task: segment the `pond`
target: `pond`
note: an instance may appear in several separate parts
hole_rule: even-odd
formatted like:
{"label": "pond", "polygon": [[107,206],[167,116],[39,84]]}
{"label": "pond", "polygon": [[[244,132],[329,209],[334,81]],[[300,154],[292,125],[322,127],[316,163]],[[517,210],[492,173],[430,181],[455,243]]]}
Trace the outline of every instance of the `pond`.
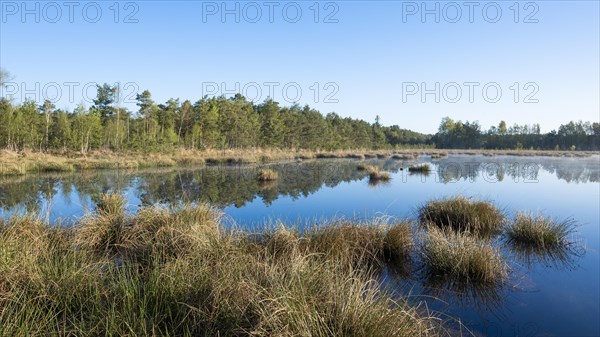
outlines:
{"label": "pond", "polygon": [[[37,212],[54,224],[68,225],[87,212],[91,212],[103,193],[114,191],[126,196],[130,213],[143,205],[206,202],[223,210],[231,222],[243,227],[263,226],[265,222],[281,221],[287,224],[301,227],[310,222],[339,218],[361,219],[383,217],[416,219],[416,209],[428,200],[458,195],[491,201],[511,218],[518,210],[539,213],[559,219],[573,218],[577,223],[577,248],[567,256],[555,258],[537,258],[522,252],[504,250],[511,267],[509,283],[498,289],[478,289],[419,277],[419,265],[410,265],[410,272],[391,270],[385,274],[385,283],[410,296],[416,301],[425,301],[428,309],[456,317],[476,335],[496,336],[517,335],[600,336],[600,327],[597,318],[600,314],[600,157],[576,158],[458,155],[435,159],[424,155],[414,160],[376,159],[364,160],[370,165],[378,166],[391,173],[390,182],[370,183],[367,172],[356,169],[361,160],[343,159],[321,159],[265,165],[279,173],[279,180],[262,184],[255,179],[260,167],[252,166],[209,166],[197,168],[162,169],[131,171],[116,170],[79,172],[64,174],[35,174],[16,177],[0,177],[0,218],[30,212]],[[432,169],[429,174],[410,174],[406,168],[417,163],[429,163]]]}

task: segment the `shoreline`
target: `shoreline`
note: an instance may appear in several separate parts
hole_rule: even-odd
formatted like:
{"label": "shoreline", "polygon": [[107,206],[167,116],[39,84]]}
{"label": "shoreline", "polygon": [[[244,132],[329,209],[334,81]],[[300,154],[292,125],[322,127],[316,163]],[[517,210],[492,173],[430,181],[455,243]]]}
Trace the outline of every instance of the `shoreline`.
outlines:
{"label": "shoreline", "polygon": [[25,151],[19,152],[0,150],[0,176],[24,175],[29,173],[44,172],[70,172],[87,170],[110,169],[134,169],[158,167],[189,167],[205,165],[234,164],[255,164],[278,163],[295,160],[318,159],[326,158],[333,159],[369,159],[373,158],[386,159],[414,159],[420,156],[430,156],[435,159],[452,155],[515,156],[568,157],[580,158],[600,155],[600,151],[566,151],[544,150],[512,150],[414,149],[392,150],[368,150],[364,149],[327,151],[260,149],[217,150],[194,151],[190,150],[177,150],[169,152],[153,153],[98,151],[85,155],[76,152],[64,154],[58,153],[29,152]]}

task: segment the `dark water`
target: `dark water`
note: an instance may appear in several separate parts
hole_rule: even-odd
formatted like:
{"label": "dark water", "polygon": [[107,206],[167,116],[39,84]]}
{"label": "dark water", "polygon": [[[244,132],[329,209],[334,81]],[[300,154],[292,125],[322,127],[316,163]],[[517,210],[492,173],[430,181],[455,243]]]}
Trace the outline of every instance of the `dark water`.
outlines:
{"label": "dark water", "polygon": [[410,292],[415,301],[426,301],[429,309],[442,311],[456,317],[476,334],[494,336],[600,336],[600,258],[600,158],[554,158],[502,156],[492,157],[463,155],[440,159],[421,157],[415,162],[429,162],[434,170],[427,176],[410,174],[405,169],[410,162],[394,160],[369,160],[371,164],[380,166],[393,173],[390,183],[370,184],[366,173],[356,170],[357,160],[320,160],[268,165],[279,173],[279,181],[267,184],[258,183],[255,178],[259,168],[248,166],[209,167],[194,169],[135,171],[96,171],[65,174],[46,174],[0,178],[0,218],[32,211],[40,212],[52,222],[68,223],[92,209],[102,194],[111,191],[120,192],[128,198],[129,210],[133,213],[139,206],[158,203],[207,202],[219,207],[238,224],[251,227],[278,219],[291,224],[300,225],[308,220],[330,219],[335,217],[364,218],[383,216],[414,219],[416,207],[430,199],[459,194],[492,201],[510,215],[517,211],[541,212],[559,219],[573,218],[578,222],[577,248],[558,258],[550,258],[512,249],[502,249],[512,268],[509,284],[498,288],[482,289],[423,277],[417,262],[407,270],[399,268],[386,274],[386,280],[391,285]]}

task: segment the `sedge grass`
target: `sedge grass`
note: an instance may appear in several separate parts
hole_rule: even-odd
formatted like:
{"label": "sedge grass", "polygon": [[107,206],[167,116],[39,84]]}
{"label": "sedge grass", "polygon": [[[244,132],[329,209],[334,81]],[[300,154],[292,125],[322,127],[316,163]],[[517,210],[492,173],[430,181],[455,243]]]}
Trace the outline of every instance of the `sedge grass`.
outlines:
{"label": "sedge grass", "polygon": [[505,233],[508,245],[515,254],[527,263],[528,267],[534,261],[538,261],[548,265],[553,265],[559,267],[571,268],[575,265],[574,258],[583,254],[582,247],[578,246],[573,236],[576,228],[576,223],[571,219],[559,221],[541,214],[537,216],[527,213],[520,212],[516,215],[514,220],[506,226]]}
{"label": "sedge grass", "polygon": [[429,201],[418,209],[419,219],[423,224],[433,224],[441,228],[451,228],[458,231],[464,231],[484,235],[488,235],[499,232],[506,218],[501,211],[495,207],[491,202],[484,201],[473,200],[460,196],[443,199]]}
{"label": "sedge grass", "polygon": [[375,166],[367,166],[366,169],[369,175],[369,179],[371,183],[381,181],[389,181],[391,178],[390,173],[386,172]]}
{"label": "sedge grass", "polygon": [[[121,214],[120,197],[106,196],[97,211],[72,228],[53,228],[32,217],[16,217],[2,222],[0,228],[0,336],[36,335],[45,336],[93,335],[122,336],[433,336],[445,334],[437,317],[428,315],[401,298],[395,297],[381,289],[370,268],[357,264],[358,259],[380,257],[386,246],[404,249],[405,229],[390,229],[377,223],[367,226],[342,222],[331,228],[315,228],[302,233],[284,228],[277,229],[263,241],[251,241],[246,233],[224,226],[219,212],[205,205],[189,205],[174,209],[152,207],[142,210],[136,215]],[[96,232],[99,226],[112,227],[117,214],[122,219],[117,237]],[[96,254],[105,251],[108,241],[115,254]],[[87,240],[102,244],[83,244]]]}
{"label": "sedge grass", "polygon": [[449,228],[441,229],[436,226],[431,226],[427,229],[422,250],[422,254],[426,265],[434,276],[441,276],[469,282],[487,284],[498,284],[503,282],[508,274],[508,268],[506,263],[501,257],[499,251],[483,240],[465,233],[457,232]]}
{"label": "sedge grass", "polygon": [[523,213],[518,213],[513,221],[507,226],[506,233],[511,242],[531,245],[542,249],[546,248],[551,249],[556,247],[565,246],[570,244],[569,237],[574,232],[575,226],[574,222],[569,219],[562,221],[557,221],[550,217],[546,217],[540,214],[536,217],[531,214]]}
{"label": "sedge grass", "polygon": [[409,172],[416,173],[429,173],[431,170],[430,165],[426,163],[424,164],[414,166],[410,166],[408,169]]}
{"label": "sedge grass", "polygon": [[277,172],[273,170],[269,169],[261,169],[258,174],[257,176],[257,180],[262,182],[275,181],[279,178],[279,176]]}

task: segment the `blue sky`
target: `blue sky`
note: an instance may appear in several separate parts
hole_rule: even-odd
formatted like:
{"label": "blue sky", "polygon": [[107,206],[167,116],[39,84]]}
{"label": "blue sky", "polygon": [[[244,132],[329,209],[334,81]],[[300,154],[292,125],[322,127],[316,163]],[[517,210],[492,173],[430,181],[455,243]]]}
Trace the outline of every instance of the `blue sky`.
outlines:
{"label": "blue sky", "polygon": [[[525,1],[467,2],[427,2],[395,1],[346,1],[246,2],[224,1],[122,1],[117,14],[115,2],[27,2],[2,0],[0,8],[0,65],[15,76],[12,86],[6,88],[18,102],[26,96],[39,100],[52,98],[58,107],[71,109],[78,103],[94,96],[94,89],[83,90],[87,83],[122,83],[125,107],[137,109],[130,101],[138,91],[149,89],[158,103],[173,97],[195,101],[205,94],[220,94],[238,90],[262,102],[270,93],[281,105],[308,104],[325,113],[331,112],[372,121],[379,115],[383,123],[430,133],[435,132],[442,117],[479,121],[485,129],[501,120],[522,124],[540,123],[542,131],[549,131],[570,120],[600,120],[599,1]],[[431,92],[422,97],[423,88]],[[436,23],[435,6],[440,19]],[[423,19],[423,10],[431,10]],[[230,10],[223,19],[223,9]]]}

